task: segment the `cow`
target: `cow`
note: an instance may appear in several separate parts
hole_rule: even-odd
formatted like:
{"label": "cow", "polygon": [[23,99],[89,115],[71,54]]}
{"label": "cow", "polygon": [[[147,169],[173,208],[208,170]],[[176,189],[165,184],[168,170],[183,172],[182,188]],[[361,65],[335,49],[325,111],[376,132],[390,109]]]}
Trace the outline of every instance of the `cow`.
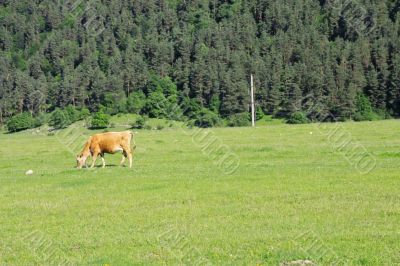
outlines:
{"label": "cow", "polygon": [[[85,144],[83,149],[81,153],[76,157],[77,164],[77,168],[81,169],[84,164],[86,167],[86,161],[89,156],[92,156],[92,161],[91,168],[93,168],[95,164],[97,158],[100,154],[102,161],[102,166],[104,169],[105,165],[104,154],[106,153],[113,154],[122,151],[123,155],[120,165],[123,166],[127,157],[129,161],[129,167],[132,168],[132,155],[131,142],[133,139],[134,134],[130,131],[125,131],[123,132],[110,132],[97,134],[90,136]],[[132,148],[135,149],[136,145]]]}

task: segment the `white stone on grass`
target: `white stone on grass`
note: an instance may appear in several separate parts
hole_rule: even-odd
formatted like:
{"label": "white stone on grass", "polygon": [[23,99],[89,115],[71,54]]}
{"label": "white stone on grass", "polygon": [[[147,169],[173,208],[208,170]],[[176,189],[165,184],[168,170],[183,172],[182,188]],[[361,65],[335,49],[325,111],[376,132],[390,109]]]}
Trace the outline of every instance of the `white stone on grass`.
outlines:
{"label": "white stone on grass", "polygon": [[33,170],[28,170],[28,172],[27,170],[25,174],[28,175],[32,175],[33,174]]}

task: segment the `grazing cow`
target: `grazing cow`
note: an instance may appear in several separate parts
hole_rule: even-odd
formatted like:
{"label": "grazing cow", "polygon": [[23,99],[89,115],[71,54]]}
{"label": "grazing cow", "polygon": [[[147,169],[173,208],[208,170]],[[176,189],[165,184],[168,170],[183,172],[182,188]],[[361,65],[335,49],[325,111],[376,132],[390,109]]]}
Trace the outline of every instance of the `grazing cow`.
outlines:
{"label": "grazing cow", "polygon": [[[100,155],[102,160],[103,168],[105,167],[105,163],[104,156],[105,153],[113,154],[122,150],[123,156],[120,166],[124,164],[127,157],[129,160],[129,167],[132,168],[132,150],[130,145],[133,138],[133,132],[129,131],[125,131],[123,132],[109,132],[105,133],[97,134],[90,136],[83,149],[81,153],[76,157],[77,163],[77,168],[81,169],[83,165],[86,165],[86,161],[89,156],[92,156],[92,161],[91,168],[93,168],[95,164],[98,155]],[[136,146],[132,147],[135,149]]]}

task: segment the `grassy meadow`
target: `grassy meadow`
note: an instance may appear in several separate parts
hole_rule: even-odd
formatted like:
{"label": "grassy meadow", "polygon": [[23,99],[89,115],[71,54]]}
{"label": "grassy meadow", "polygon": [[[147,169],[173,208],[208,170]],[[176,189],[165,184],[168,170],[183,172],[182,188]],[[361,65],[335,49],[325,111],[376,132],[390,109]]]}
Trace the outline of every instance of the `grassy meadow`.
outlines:
{"label": "grassy meadow", "polygon": [[[361,173],[353,161],[349,160],[335,146],[331,139],[315,124],[302,125],[266,124],[256,128],[210,128],[208,135],[195,129],[183,129],[176,125],[159,130],[138,130],[133,169],[119,167],[121,154],[106,155],[107,168],[75,170],[75,156],[86,137],[95,132],[81,129],[75,139],[73,130],[66,129],[52,134],[37,129],[13,134],[0,133],[0,265],[278,265],[285,262],[308,259],[321,265],[400,265],[400,122],[396,120],[338,124],[326,124],[323,129],[333,132],[346,132],[351,138],[351,145],[361,145],[376,161],[375,167],[366,173]],[[238,158],[238,165],[229,173],[218,163],[224,155],[224,149],[210,153],[212,145],[219,145]],[[213,137],[216,141],[205,147],[203,140]],[[25,174],[28,169],[34,170],[32,175]]]}

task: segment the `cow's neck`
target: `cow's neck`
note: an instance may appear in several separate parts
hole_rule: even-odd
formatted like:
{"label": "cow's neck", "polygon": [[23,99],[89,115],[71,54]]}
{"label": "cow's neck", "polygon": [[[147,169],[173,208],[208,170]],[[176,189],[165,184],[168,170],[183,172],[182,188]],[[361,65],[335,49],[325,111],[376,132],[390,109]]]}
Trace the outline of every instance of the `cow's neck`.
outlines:
{"label": "cow's neck", "polygon": [[82,152],[81,156],[85,158],[85,159],[89,157],[91,154],[89,149],[84,149]]}
{"label": "cow's neck", "polygon": [[89,157],[91,154],[90,150],[91,140],[91,136],[87,142],[86,142],[81,154],[81,156],[85,158],[85,159]]}

